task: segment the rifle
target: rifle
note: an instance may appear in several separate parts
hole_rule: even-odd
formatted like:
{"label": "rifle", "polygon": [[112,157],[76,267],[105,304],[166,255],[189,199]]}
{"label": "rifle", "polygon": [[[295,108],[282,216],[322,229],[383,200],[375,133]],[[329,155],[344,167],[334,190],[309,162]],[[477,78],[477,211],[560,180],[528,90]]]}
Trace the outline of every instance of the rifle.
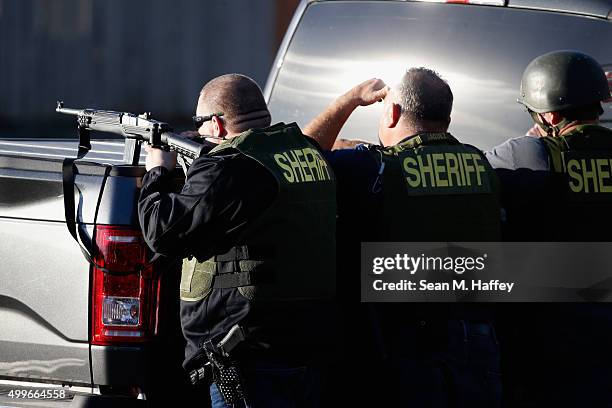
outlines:
{"label": "rifle", "polygon": [[132,141],[130,155],[126,148],[125,160],[131,160],[131,165],[137,165],[139,160],[141,143],[145,142],[154,147],[177,152],[186,161],[191,162],[202,154],[204,146],[200,143],[172,132],[172,128],[166,123],[151,119],[149,112],[138,115],[130,113],[90,109],[77,109],[65,108],[63,102],[58,100],[56,112],[70,115],[77,116],[78,129],[80,141],[80,146],[89,151],[89,131],[99,131],[117,134],[126,138],[126,147],[128,147],[128,142]]}

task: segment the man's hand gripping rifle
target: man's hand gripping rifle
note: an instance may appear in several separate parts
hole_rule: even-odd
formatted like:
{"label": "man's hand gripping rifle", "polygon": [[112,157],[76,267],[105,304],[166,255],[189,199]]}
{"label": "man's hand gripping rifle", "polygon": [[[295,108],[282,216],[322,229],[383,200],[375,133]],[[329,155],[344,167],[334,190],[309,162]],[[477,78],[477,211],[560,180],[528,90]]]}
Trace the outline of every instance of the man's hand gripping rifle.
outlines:
{"label": "man's hand gripping rifle", "polygon": [[[88,131],[95,131],[107,132],[120,135],[127,139],[126,143],[132,139],[136,143],[132,159],[132,164],[138,164],[140,145],[144,141],[154,147],[175,151],[182,158],[189,163],[200,156],[204,148],[202,144],[172,132],[172,128],[166,123],[151,119],[148,113],[140,115],[128,113],[90,109],[72,109],[63,107],[63,102],[58,102],[55,112],[77,116],[78,128],[81,145],[89,146]],[[83,143],[84,138],[88,141]]]}

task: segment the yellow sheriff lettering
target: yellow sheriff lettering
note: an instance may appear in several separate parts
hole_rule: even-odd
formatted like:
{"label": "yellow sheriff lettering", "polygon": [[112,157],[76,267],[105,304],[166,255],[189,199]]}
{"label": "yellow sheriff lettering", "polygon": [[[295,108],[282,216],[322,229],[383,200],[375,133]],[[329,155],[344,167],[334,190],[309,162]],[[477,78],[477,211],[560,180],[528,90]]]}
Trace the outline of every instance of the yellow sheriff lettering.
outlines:
{"label": "yellow sheriff lettering", "polygon": [[444,165],[440,165],[440,161],[445,162],[444,154],[440,153],[437,153],[432,155],[434,166],[435,181],[435,185],[439,187],[448,187],[448,170]]}
{"label": "yellow sheriff lettering", "polygon": [[482,157],[478,154],[474,153],[471,155],[476,171],[476,177],[477,185],[480,186],[482,185],[481,174],[486,172],[486,171],[485,167],[481,164],[480,165]]}
{"label": "yellow sheriff lettering", "polygon": [[487,181],[486,176],[487,171],[480,154],[463,152],[456,153],[450,152],[433,153],[409,155],[403,158],[402,165],[406,182],[411,188],[425,188],[429,187],[440,188],[446,188],[470,186],[484,186]]}
{"label": "yellow sheriff lettering", "polygon": [[431,163],[431,154],[424,155],[427,161],[424,161],[422,155],[417,155],[418,166],[419,168],[423,187],[427,187],[426,175],[429,175],[430,184],[433,188],[435,185],[433,170],[433,167]]}
{"label": "yellow sheriff lettering", "polygon": [[296,183],[322,181],[327,181],[331,180],[331,175],[327,163],[319,151],[313,148],[308,147],[300,149],[293,149],[283,152],[274,154],[273,157],[275,162],[282,171],[281,173],[287,182],[292,183]]}
{"label": "yellow sheriff lettering", "polygon": [[285,178],[289,183],[293,183],[295,179],[295,177],[291,167],[288,164],[288,159],[285,154],[279,153],[274,154],[274,158],[278,166],[282,168],[284,170],[283,175]]}
{"label": "yellow sheriff lettering", "polygon": [[580,172],[579,174],[580,165],[578,161],[574,159],[568,161],[566,168],[567,168],[568,175],[570,179],[569,184],[572,191],[576,193],[583,190],[583,183],[582,178]]}
{"label": "yellow sheriff lettering", "polygon": [[571,191],[575,193],[584,193],[588,194],[595,193],[612,193],[612,158],[583,158],[581,159],[571,159],[566,162],[566,169],[569,180],[569,186]]}
{"label": "yellow sheriff lettering", "polygon": [[461,153],[460,155],[462,159],[463,163],[463,167],[465,172],[466,178],[465,176],[466,183],[469,187],[473,184],[471,182],[472,174],[475,170],[474,166],[469,163],[469,160],[471,155]]}
{"label": "yellow sheriff lettering", "polygon": [[610,185],[611,174],[612,166],[612,160],[602,159],[601,158],[596,160],[597,168],[599,183],[599,191],[602,193],[608,193],[612,192],[612,185]]}
{"label": "yellow sheriff lettering", "polygon": [[[446,164],[446,168],[448,173],[448,179],[449,187],[454,187],[452,185],[463,186],[462,177],[459,168],[457,156],[453,153],[445,153]],[[453,184],[453,179],[455,180],[455,184]]]}
{"label": "yellow sheriff lettering", "polygon": [[419,187],[421,183],[420,171],[416,168],[418,167],[417,162],[414,158],[410,157],[405,157],[403,164],[404,170],[408,176],[406,179],[407,182],[410,187],[415,188]]}

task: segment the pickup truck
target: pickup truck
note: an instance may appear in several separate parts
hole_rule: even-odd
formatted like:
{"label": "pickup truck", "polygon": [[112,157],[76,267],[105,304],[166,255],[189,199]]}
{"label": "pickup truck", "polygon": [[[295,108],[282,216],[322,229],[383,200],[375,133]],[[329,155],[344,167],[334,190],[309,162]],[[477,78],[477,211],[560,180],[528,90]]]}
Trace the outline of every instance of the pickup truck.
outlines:
{"label": "pickup truck", "polygon": [[[419,1],[318,1],[302,1],[290,25],[272,68],[264,91],[274,120],[297,123],[303,127],[335,98],[360,82],[373,77],[381,78],[391,85],[398,80],[406,69],[415,66],[423,66],[436,70],[449,84],[454,94],[454,104],[449,131],[462,141],[487,150],[510,138],[524,135],[533,123],[523,107],[516,102],[523,70],[532,59],[547,52],[564,49],[576,49],[591,55],[602,64],[612,81],[612,0],[441,0]],[[339,137],[377,142],[378,117],[382,108],[381,103],[356,110],[344,127]],[[612,104],[608,103],[602,118],[608,125],[612,123]]]}
{"label": "pickup truck", "polygon": [[[154,403],[163,393],[180,399],[184,383],[180,370],[182,348],[176,298],[178,279],[173,266],[152,267],[138,227],[136,203],[144,166],[127,164],[122,140],[92,140],[93,148],[77,165],[75,184],[76,220],[84,246],[91,247],[95,265],[88,262],[67,229],[62,184],[62,159],[76,156],[77,144],[74,139],[32,139],[0,139],[0,358],[0,405],[27,406],[90,406]],[[460,139],[486,150],[511,137],[520,136],[531,126],[529,116],[515,102],[523,69],[532,58],[550,50],[572,48],[591,54],[612,72],[612,0],[494,0],[433,2],[415,1],[301,1],[282,44],[264,90],[275,121],[307,123],[335,97],[370,76],[395,81],[407,67],[423,65],[438,70],[449,82],[456,96],[451,131]],[[378,107],[357,110],[340,136],[375,141]],[[135,272],[127,275],[107,275],[104,268]],[[608,102],[603,119],[606,124],[612,120],[612,107]]]}
{"label": "pickup truck", "polygon": [[[62,178],[62,159],[76,156],[77,148],[74,140],[26,139],[0,140],[0,343],[0,403],[18,406],[27,402],[45,406],[90,406],[93,400],[113,406],[155,404],[154,396],[164,391],[178,402],[189,394],[181,369],[183,346],[178,317],[178,265],[152,266],[138,226],[136,203],[144,167],[125,164],[124,142],[117,140],[92,140],[92,148],[85,158],[78,162],[74,186],[77,219],[83,246],[92,247],[94,266],[87,260],[66,227]],[[105,274],[104,269],[134,274]]]}

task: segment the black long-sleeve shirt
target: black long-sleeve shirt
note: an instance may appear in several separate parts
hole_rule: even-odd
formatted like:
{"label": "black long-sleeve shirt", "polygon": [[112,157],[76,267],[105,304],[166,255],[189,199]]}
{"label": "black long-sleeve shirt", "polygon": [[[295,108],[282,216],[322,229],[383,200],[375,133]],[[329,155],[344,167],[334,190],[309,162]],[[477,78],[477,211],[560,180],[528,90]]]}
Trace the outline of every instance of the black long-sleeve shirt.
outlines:
{"label": "black long-sleeve shirt", "polygon": [[[172,193],[172,173],[163,167],[153,168],[144,175],[138,206],[138,214],[146,243],[157,253],[172,257],[194,256],[200,260],[204,260],[216,253],[223,253],[235,245],[236,238],[248,222],[256,218],[270,205],[276,194],[278,188],[273,176],[264,168],[253,160],[232,151],[224,155],[212,156],[204,155],[194,161],[188,172],[185,185],[180,193]],[[211,143],[206,144],[212,149],[215,145]]]}
{"label": "black long-sleeve shirt", "polygon": [[[237,240],[247,225],[271,205],[278,192],[278,185],[272,174],[257,162],[233,150],[214,156],[204,155],[194,161],[188,172],[185,185],[180,193],[173,193],[173,174],[162,167],[153,168],[144,176],[138,206],[138,213],[145,240],[155,252],[175,258],[194,256],[200,261],[205,260],[216,254],[224,253],[237,244]],[[215,289],[206,297],[198,301],[181,301],[180,310],[183,333],[187,341],[186,354],[186,364],[194,356],[203,340],[220,340],[234,324],[238,323],[250,313],[257,313],[254,319],[266,329],[266,338],[275,338],[275,344],[272,352],[284,357],[313,352],[313,333],[331,333],[329,327],[335,323],[332,312],[327,305],[299,304],[261,309],[257,312],[251,310],[249,301],[235,288]],[[312,327],[313,316],[317,316],[316,328]],[[329,334],[329,343],[334,339],[333,334]],[[212,149],[215,145],[207,142],[208,147]]]}
{"label": "black long-sleeve shirt", "polygon": [[[194,161],[188,172],[185,184],[180,193],[173,193],[173,174],[163,167],[153,168],[144,176],[138,205],[138,214],[146,242],[156,252],[171,257],[180,258],[192,255],[203,261],[215,254],[224,253],[236,244],[237,237],[248,223],[258,217],[272,202],[277,193],[278,187],[274,177],[264,168],[253,160],[234,151],[217,156],[204,155]],[[181,301],[180,310],[183,333],[187,341],[186,362],[197,352],[202,340],[222,337],[232,325],[239,322],[249,311],[249,303],[236,288],[214,290],[207,298],[194,302]],[[211,150],[215,145],[207,142]]]}

